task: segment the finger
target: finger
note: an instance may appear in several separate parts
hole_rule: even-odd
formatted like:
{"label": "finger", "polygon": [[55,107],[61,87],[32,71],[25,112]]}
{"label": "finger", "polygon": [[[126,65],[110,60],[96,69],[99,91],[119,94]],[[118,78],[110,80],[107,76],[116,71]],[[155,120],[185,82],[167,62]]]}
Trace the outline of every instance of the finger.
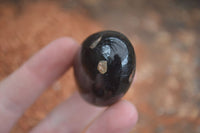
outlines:
{"label": "finger", "polygon": [[126,133],[130,132],[130,131],[136,123],[138,118],[138,115],[136,109],[132,104],[127,101],[120,101],[109,108],[97,118],[95,122],[89,127],[86,133]]}
{"label": "finger", "polygon": [[48,86],[65,72],[69,68],[73,61],[74,56],[78,48],[78,46],[72,39],[68,38],[61,38],[51,43],[35,55],[20,68],[11,75],[6,79],[0,83],[0,132],[8,132],[9,130],[17,120],[21,116],[28,106],[32,104],[36,99]]}
{"label": "finger", "polygon": [[104,108],[96,107],[89,104],[82,100],[82,99],[76,92],[76,94],[71,97],[71,98],[60,105],[52,111],[53,112],[49,114],[46,119],[45,119],[36,127],[30,132],[33,133],[79,133],[101,112],[106,108]]}

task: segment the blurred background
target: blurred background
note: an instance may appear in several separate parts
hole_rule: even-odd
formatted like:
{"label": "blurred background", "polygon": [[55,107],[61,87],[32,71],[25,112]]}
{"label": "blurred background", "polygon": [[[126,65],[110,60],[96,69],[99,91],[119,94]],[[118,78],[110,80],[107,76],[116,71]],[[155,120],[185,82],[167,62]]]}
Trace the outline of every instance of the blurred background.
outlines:
{"label": "blurred background", "polygon": [[[116,30],[125,34],[131,41],[134,45],[137,57],[137,64],[136,75],[134,83],[124,98],[129,100],[137,106],[139,113],[139,122],[131,133],[200,133],[200,0],[103,0],[59,0],[55,1],[47,0],[8,0],[6,1],[0,0],[0,78],[1,80],[18,68],[22,63],[51,41],[59,37],[68,36],[75,38],[80,44],[86,37],[95,32],[102,30]],[[47,90],[27,111],[12,130],[13,133],[20,133],[27,132],[41,120],[58,104],[69,97],[77,89],[73,75],[73,69],[71,69]]]}

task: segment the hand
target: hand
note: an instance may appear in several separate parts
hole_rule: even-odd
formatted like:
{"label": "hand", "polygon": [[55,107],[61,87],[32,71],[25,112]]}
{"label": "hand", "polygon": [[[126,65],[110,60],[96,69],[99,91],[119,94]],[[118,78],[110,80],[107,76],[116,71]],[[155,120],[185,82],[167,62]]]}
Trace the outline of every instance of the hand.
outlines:
{"label": "hand", "polygon": [[[63,38],[56,40],[51,43],[35,55],[29,60],[25,63],[17,70],[0,83],[0,133],[8,133],[17,121],[22,115],[29,106],[40,96],[43,91],[57,79],[64,74],[67,69],[73,64],[73,60],[76,53],[79,47],[72,39],[68,38]],[[34,128],[29,132],[34,133],[78,133],[87,127],[88,123],[90,126],[86,129],[86,133],[127,133],[132,129],[136,122],[138,117],[137,112],[134,106],[128,101],[122,100],[115,104],[107,108],[108,109],[93,106],[83,101],[77,93],[75,93],[66,101],[65,101],[57,107],[42,121]],[[94,120],[91,124],[89,123]]]}

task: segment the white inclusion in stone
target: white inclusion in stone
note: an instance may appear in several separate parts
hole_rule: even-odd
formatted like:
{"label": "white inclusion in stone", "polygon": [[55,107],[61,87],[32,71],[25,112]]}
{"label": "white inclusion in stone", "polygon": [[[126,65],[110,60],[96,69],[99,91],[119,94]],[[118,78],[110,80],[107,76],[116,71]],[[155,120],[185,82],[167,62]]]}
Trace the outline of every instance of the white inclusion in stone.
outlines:
{"label": "white inclusion in stone", "polygon": [[129,77],[129,82],[131,83],[133,79],[134,75],[134,71],[136,70],[133,69]]}
{"label": "white inclusion in stone", "polygon": [[103,60],[102,60],[100,61],[99,62],[97,68],[98,71],[102,74],[106,73],[107,71],[107,61]]}
{"label": "white inclusion in stone", "polygon": [[91,49],[94,49],[98,44],[101,40],[102,38],[102,37],[101,35],[98,39],[93,42],[90,46]]}
{"label": "white inclusion in stone", "polygon": [[102,47],[102,52],[103,56],[107,59],[110,55],[111,51],[111,48],[107,45],[103,46]]}
{"label": "white inclusion in stone", "polygon": [[122,64],[121,62],[122,66],[126,65],[128,62],[128,55],[126,55],[126,56],[122,62]]}

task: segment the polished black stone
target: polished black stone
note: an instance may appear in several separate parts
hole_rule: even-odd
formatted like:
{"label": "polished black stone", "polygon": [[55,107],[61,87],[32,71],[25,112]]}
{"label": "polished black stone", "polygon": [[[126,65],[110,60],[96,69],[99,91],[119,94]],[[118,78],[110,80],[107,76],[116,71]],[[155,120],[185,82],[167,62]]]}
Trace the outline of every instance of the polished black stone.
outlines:
{"label": "polished black stone", "polygon": [[96,105],[101,106],[105,106],[110,105],[118,101],[127,91],[132,81],[135,74],[136,64],[136,59],[134,49],[130,41],[122,34],[118,32],[112,31],[105,31],[99,32],[94,34],[90,36],[84,41],[80,50],[77,56],[74,67],[75,76],[77,83],[79,87],[79,91],[83,98],[90,103]]}

